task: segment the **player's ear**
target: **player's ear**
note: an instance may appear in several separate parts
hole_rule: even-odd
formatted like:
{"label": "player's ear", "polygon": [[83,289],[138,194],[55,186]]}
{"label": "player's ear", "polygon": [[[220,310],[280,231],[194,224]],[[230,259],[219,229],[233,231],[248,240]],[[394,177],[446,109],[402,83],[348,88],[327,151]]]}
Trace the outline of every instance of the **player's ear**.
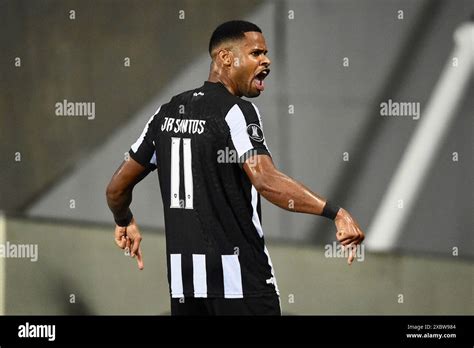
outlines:
{"label": "player's ear", "polygon": [[222,65],[228,67],[232,65],[233,59],[233,54],[231,50],[226,49],[222,49],[218,51],[217,56]]}

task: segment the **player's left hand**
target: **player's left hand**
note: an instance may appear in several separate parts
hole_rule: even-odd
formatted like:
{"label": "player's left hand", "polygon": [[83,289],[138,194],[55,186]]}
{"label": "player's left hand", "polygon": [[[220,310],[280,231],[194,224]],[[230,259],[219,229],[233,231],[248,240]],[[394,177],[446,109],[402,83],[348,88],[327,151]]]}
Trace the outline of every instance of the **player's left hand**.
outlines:
{"label": "player's left hand", "polygon": [[340,208],[336,217],[335,222],[337,230],[336,234],[336,238],[344,248],[348,248],[349,250],[348,264],[351,265],[356,255],[356,249],[357,245],[361,244],[365,237],[364,233],[362,231],[357,223],[348,212],[344,208]]}

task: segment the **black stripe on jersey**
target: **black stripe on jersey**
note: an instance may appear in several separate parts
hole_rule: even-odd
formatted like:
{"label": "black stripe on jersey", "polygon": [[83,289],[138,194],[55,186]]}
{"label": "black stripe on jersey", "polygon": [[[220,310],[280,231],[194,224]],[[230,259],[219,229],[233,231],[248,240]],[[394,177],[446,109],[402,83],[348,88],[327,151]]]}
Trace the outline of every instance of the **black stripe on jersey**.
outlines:
{"label": "black stripe on jersey", "polygon": [[183,138],[180,138],[179,157],[180,164],[179,165],[179,176],[180,180],[179,193],[179,203],[180,207],[184,208],[185,204],[185,189],[184,168],[184,143]]}
{"label": "black stripe on jersey", "polygon": [[263,225],[261,210],[261,196],[262,195],[258,194],[257,199],[257,212],[260,222],[260,223],[263,227]]}
{"label": "black stripe on jersey", "polygon": [[186,254],[181,254],[182,279],[183,285],[183,294],[192,294],[194,293],[193,276],[193,263],[192,254],[184,253]]}
{"label": "black stripe on jersey", "polygon": [[223,274],[222,259],[221,255],[211,254],[206,255],[206,263],[207,281],[208,295],[212,296],[223,297],[224,295],[224,281]]}
{"label": "black stripe on jersey", "polygon": [[[256,148],[248,150],[248,151],[239,157],[238,163],[241,168],[243,168],[243,164],[250,158],[257,155],[267,155],[271,157],[270,153],[264,148],[260,147],[258,148]],[[234,145],[234,149],[235,151],[235,147]]]}

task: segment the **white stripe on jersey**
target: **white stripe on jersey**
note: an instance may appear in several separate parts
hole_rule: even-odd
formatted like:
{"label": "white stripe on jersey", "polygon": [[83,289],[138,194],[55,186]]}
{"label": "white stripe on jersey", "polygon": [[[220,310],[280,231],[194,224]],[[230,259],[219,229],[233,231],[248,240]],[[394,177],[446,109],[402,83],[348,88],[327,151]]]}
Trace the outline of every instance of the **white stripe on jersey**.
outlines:
{"label": "white stripe on jersey", "polygon": [[158,108],[154,115],[152,115],[147,123],[140,136],[137,140],[131,147],[131,148],[135,154],[136,153],[138,149],[143,142],[145,136],[148,130],[149,126],[149,125],[152,121],[154,119],[155,115],[159,113],[161,107],[159,108]]}
{"label": "white stripe on jersey", "polygon": [[181,138],[173,137],[171,139],[171,182],[170,186],[171,194],[171,201],[170,208],[180,208],[180,201],[179,197],[180,187],[180,150]]}
{"label": "white stripe on jersey", "polygon": [[171,281],[171,298],[181,298],[184,296],[183,293],[182,271],[181,264],[181,254],[170,254]]}
{"label": "white stripe on jersey", "polygon": [[278,296],[280,295],[276,279],[274,271],[273,266],[268,250],[266,246],[264,246],[264,251],[267,256],[268,260],[268,264],[270,265],[272,277],[272,282],[275,288],[275,290]]}
{"label": "white stripe on jersey", "polygon": [[[263,231],[260,220],[257,210],[258,198],[258,193],[255,187],[252,185],[251,189],[252,201],[251,203],[253,208],[253,212],[252,221],[260,237],[263,237]],[[271,280],[275,288],[277,294],[279,295],[279,292],[273,267],[269,253],[267,248],[265,245],[264,250],[264,251],[267,257],[269,266],[270,266],[271,270],[272,277]]]}
{"label": "white stripe on jersey", "polygon": [[237,255],[222,255],[223,278],[224,280],[224,298],[243,298],[242,282],[241,273],[240,263]]}
{"label": "white stripe on jersey", "polygon": [[193,209],[193,188],[192,165],[191,139],[187,138],[183,138],[183,161],[184,165],[185,197],[185,209]]}
{"label": "white stripe on jersey", "polygon": [[235,104],[228,112],[225,119],[230,129],[231,138],[236,150],[239,157],[241,156],[253,148],[247,132],[247,125],[245,117],[237,104]]}
{"label": "white stripe on jersey", "polygon": [[252,184],[251,189],[251,193],[252,199],[251,203],[253,208],[253,212],[252,221],[260,237],[263,237],[263,231],[257,210],[258,198],[258,193],[255,187]]}
{"label": "white stripe on jersey", "polygon": [[206,262],[206,258],[204,254],[193,254],[193,279],[194,293],[194,297],[199,298],[197,297],[202,297],[207,298],[207,285]]}

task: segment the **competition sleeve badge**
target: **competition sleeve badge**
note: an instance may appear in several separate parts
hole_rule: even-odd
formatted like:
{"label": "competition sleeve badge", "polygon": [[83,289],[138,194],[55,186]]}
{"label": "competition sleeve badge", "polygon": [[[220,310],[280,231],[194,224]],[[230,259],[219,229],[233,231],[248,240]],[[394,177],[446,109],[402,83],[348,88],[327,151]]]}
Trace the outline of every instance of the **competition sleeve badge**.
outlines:
{"label": "competition sleeve badge", "polygon": [[255,124],[249,124],[247,128],[247,131],[250,138],[255,141],[259,142],[263,142],[264,138],[263,137],[263,132],[259,125]]}

